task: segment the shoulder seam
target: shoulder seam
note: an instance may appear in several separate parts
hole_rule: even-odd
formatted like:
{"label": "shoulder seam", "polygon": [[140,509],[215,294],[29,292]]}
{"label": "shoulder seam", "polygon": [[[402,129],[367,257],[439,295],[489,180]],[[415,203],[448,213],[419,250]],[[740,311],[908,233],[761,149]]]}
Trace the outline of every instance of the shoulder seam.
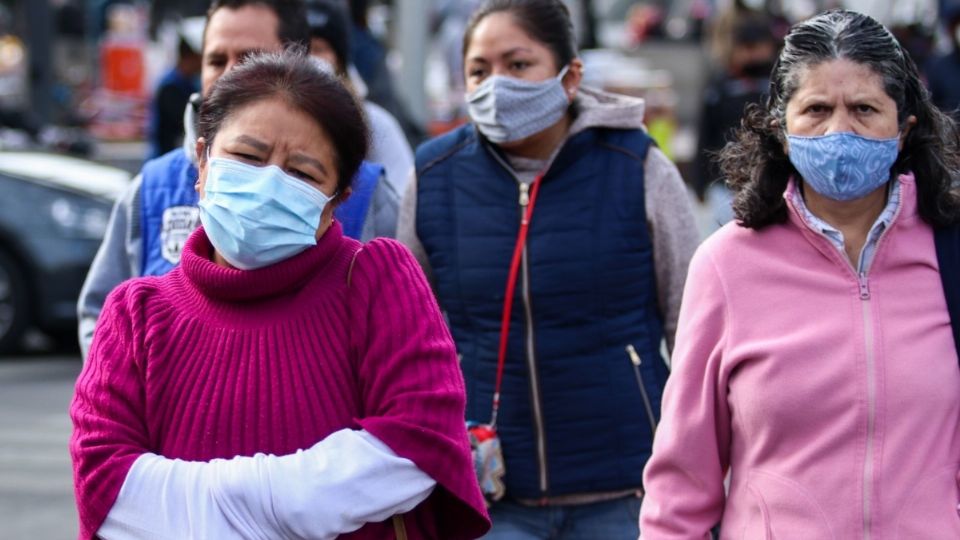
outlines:
{"label": "shoulder seam", "polygon": [[438,164],[440,162],[446,159],[466,146],[470,142],[469,139],[465,139],[454,146],[444,153],[428,162],[416,172],[418,176],[424,172]]}
{"label": "shoulder seam", "polygon": [[653,143],[652,141],[648,141],[643,156],[640,155],[632,149],[620,144],[609,142],[604,140],[597,143],[601,146],[624,154],[642,163],[646,162],[646,157],[649,153],[650,148]]}

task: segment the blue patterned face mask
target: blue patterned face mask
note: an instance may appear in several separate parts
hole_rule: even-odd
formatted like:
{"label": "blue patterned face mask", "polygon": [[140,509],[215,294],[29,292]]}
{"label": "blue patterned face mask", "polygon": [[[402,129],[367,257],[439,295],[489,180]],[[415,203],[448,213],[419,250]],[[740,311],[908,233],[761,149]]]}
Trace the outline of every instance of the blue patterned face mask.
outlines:
{"label": "blue patterned face mask", "polygon": [[540,132],[558,122],[566,112],[570,103],[561,81],[568,71],[568,67],[564,67],[556,77],[541,81],[532,82],[506,76],[496,75],[489,76],[480,86],[467,96],[467,107],[469,116],[479,131],[493,143],[504,143],[518,141]]}
{"label": "blue patterned face mask", "polygon": [[874,139],[846,132],[811,137],[788,135],[790,161],[810,187],[822,196],[839,201],[848,201],[863,197],[879,188],[890,180],[890,170],[899,155],[899,136],[887,139]]}
{"label": "blue patterned face mask", "polygon": [[303,181],[288,175],[276,166],[257,167],[227,158],[208,158],[204,196],[199,202],[201,223],[214,248],[233,266],[246,270],[264,267],[291,257],[316,244],[316,235],[324,208],[333,199]]}

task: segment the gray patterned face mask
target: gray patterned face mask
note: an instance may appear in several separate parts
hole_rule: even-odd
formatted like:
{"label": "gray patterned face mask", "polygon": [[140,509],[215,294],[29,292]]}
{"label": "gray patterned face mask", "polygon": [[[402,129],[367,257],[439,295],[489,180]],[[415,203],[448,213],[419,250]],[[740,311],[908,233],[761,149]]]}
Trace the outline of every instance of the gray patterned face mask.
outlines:
{"label": "gray patterned face mask", "polygon": [[568,70],[568,66],[562,69],[557,77],[542,81],[533,82],[500,75],[491,75],[475,90],[467,96],[467,106],[469,116],[480,132],[494,143],[506,143],[518,141],[540,132],[558,122],[566,112],[569,105],[567,94],[561,82]]}

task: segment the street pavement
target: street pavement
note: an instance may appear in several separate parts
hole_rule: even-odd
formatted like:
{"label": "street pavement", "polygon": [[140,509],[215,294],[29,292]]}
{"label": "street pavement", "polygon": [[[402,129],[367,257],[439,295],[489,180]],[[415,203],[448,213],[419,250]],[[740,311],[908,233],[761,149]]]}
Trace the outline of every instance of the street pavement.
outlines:
{"label": "street pavement", "polygon": [[0,358],[0,540],[28,539],[35,540],[56,540],[77,538],[77,520],[72,488],[72,471],[67,446],[72,426],[67,411],[81,363],[78,353],[55,353],[11,358]]}

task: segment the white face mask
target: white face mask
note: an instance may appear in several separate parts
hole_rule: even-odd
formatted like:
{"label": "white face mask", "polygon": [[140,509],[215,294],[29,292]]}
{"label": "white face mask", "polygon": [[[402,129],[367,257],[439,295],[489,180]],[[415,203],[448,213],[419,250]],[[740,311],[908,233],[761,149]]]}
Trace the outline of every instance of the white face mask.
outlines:
{"label": "white face mask", "polygon": [[503,143],[519,141],[542,131],[558,122],[567,111],[570,102],[561,81],[568,71],[568,66],[562,69],[558,76],[544,81],[527,81],[507,76],[495,75],[490,76],[475,90],[467,96],[467,105],[469,116],[480,132],[493,143]]}

